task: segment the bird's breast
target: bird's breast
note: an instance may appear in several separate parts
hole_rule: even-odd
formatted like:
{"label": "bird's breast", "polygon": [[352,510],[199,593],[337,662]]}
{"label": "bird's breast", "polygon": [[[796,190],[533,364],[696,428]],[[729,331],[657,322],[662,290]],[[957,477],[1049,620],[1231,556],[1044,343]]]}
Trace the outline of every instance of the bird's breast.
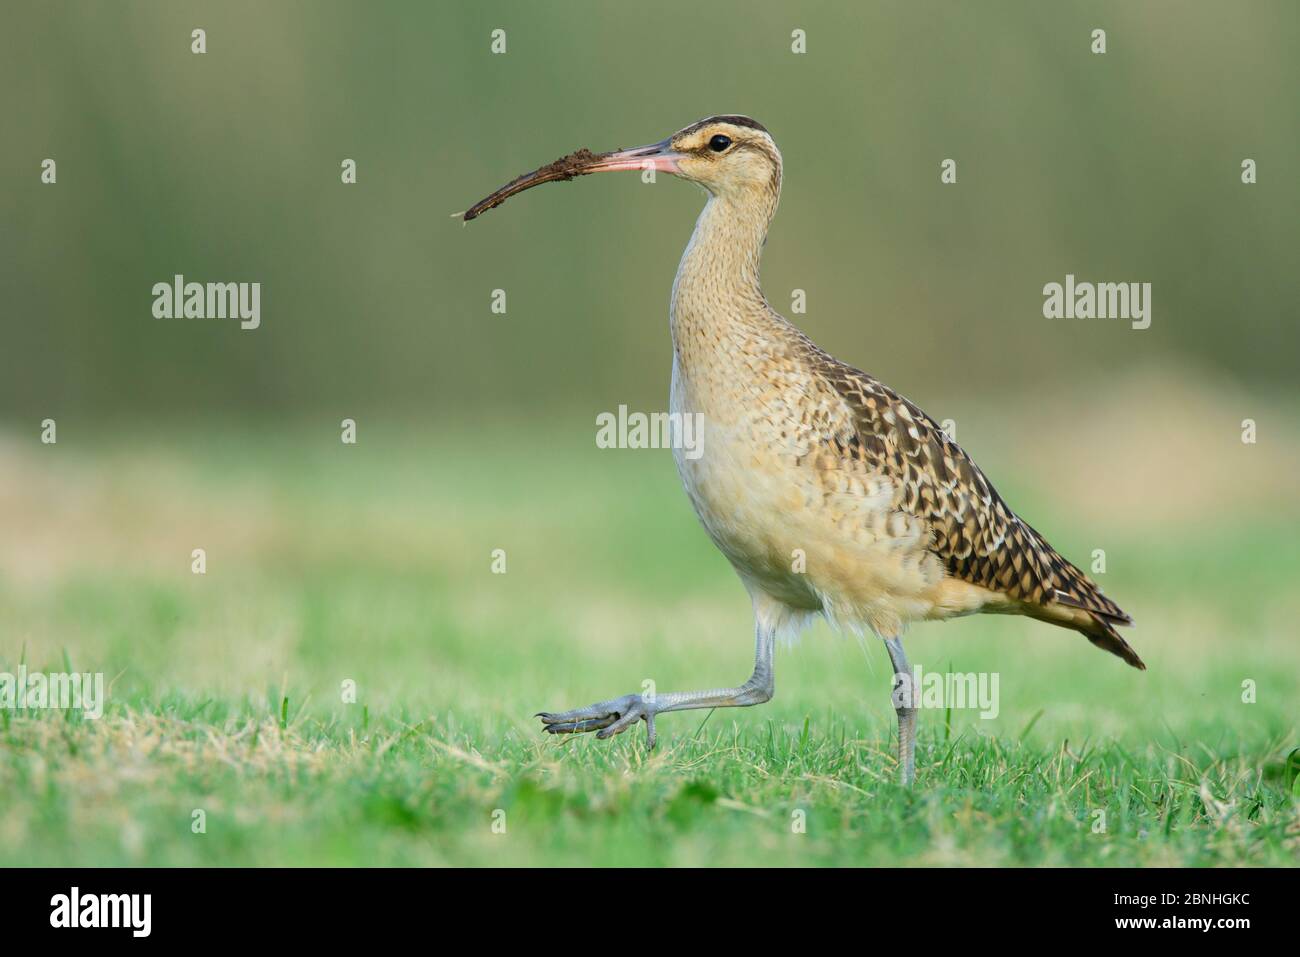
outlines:
{"label": "bird's breast", "polygon": [[697,447],[673,449],[682,483],[705,530],[746,581],[793,608],[822,611],[850,626],[869,626],[882,633],[898,631],[906,621],[929,616],[944,575],[941,563],[927,549],[929,530],[925,522],[897,509],[894,482],[841,450],[840,440],[853,429],[850,414],[840,397],[818,378],[779,356],[757,360],[751,355],[716,356],[715,364],[701,368],[675,358],[669,408],[678,415],[694,417]]}

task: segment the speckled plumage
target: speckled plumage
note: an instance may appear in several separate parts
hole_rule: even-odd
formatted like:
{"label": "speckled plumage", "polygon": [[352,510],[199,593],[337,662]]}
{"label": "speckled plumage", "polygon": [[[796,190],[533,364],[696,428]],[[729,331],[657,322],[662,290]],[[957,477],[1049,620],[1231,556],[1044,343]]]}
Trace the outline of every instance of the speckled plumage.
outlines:
{"label": "speckled plumage", "polygon": [[[712,194],[683,258],[674,288],[671,315],[674,344],[673,412],[699,412],[705,421],[703,455],[696,462],[677,456],[683,482],[707,530],[750,588],[793,612],[819,612],[846,627],[867,627],[882,637],[899,637],[910,622],[981,612],[1018,613],[1080,630],[1099,646],[1142,668],[1141,661],[1112,627],[1131,619],[1008,507],[972,459],[922,410],[876,379],[829,356],[769,306],[758,288],[758,256],[780,192],[780,157],[766,135],[759,141],[774,169],[773,177]],[[701,123],[711,132],[719,121]]]}
{"label": "speckled plumage", "polygon": [[[461,214],[467,222],[533,185],[610,170],[652,168],[698,183],[709,193],[674,280],[669,316],[674,354],[670,411],[696,417],[698,445],[674,453],[684,487],[709,537],[732,563],[751,595],[756,619],[755,665],[751,677],[740,686],[689,692],[624,695],[579,709],[539,714],[548,733],[596,732],[603,739],[645,720],[653,748],[656,716],[669,711],[760,704],[774,695],[773,648],[777,635],[794,633],[816,614],[853,631],[869,630],[884,640],[898,681],[911,672],[901,641],[908,624],[982,612],[1020,614],[1074,629],[1138,669],[1146,666],[1114,629],[1130,618],[1009,508],[970,457],[924,412],[873,377],[827,355],[767,303],[759,283],[760,253],[781,192],[782,156],[764,126],[744,116],[719,115],[692,124],[658,144],[604,154],[579,151],[513,181]],[[913,779],[916,708],[896,693],[900,775],[906,784]]]}

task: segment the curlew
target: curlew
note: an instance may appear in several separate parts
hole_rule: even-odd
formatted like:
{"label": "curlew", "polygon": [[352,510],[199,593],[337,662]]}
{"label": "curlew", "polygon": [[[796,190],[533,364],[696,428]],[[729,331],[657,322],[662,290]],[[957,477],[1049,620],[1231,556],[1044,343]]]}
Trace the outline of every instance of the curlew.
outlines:
{"label": "curlew", "polygon": [[971,458],[922,410],[874,377],[829,356],[768,304],[760,289],[760,253],[780,196],[783,159],[766,127],[743,115],[718,115],[699,121],[650,146],[599,154],[582,149],[509,183],[460,215],[467,222],[533,185],[600,172],[654,169],[701,185],[708,195],[673,282],[669,311],[673,353],[670,410],[698,416],[703,454],[691,458],[674,449],[679,475],[698,517],[713,542],[731,562],[751,597],[756,625],[755,666],[749,679],[737,687],[650,695],[630,694],[573,710],[538,714],[549,733],[595,732],[604,739],[646,721],[649,747],[655,746],[655,717],[666,712],[755,705],[773,698],[773,653],[777,637],[795,634],[818,614],[840,628],[881,638],[894,667],[900,779],[910,785],[915,770],[915,703],[906,692],[911,676],[902,641],[908,624],[980,613],[1019,614],[1071,629],[1140,670],[1146,666],[1115,629],[1132,619],[1010,509]]}

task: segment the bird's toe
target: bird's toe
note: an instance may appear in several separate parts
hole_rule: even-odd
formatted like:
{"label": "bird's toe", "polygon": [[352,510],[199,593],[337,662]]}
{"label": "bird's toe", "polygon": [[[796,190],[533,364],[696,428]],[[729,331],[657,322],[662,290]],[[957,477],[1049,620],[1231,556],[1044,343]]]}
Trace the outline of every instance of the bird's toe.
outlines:
{"label": "bird's toe", "polygon": [[614,735],[623,733],[646,716],[638,709],[633,709],[620,716],[606,727],[599,731],[596,736],[599,739],[606,739]]}
{"label": "bird's toe", "polygon": [[553,734],[581,733],[594,731],[598,732],[597,737],[603,739],[622,732],[643,719],[649,721],[650,710],[639,695],[632,694],[582,708],[561,712],[540,712],[534,715],[542,721],[544,731]]}
{"label": "bird's toe", "polygon": [[598,731],[608,726],[615,721],[616,717],[612,715],[600,718],[590,718],[578,720],[561,722],[552,722],[544,725],[544,731],[551,734],[582,733],[592,731]]}

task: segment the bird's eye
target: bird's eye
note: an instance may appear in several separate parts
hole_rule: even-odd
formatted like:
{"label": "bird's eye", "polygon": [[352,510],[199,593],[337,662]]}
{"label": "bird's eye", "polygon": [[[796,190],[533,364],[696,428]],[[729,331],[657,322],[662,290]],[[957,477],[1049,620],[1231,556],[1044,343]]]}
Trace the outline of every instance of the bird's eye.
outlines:
{"label": "bird's eye", "polygon": [[712,137],[709,142],[710,149],[718,153],[724,152],[732,143],[731,139],[725,135],[719,134]]}

